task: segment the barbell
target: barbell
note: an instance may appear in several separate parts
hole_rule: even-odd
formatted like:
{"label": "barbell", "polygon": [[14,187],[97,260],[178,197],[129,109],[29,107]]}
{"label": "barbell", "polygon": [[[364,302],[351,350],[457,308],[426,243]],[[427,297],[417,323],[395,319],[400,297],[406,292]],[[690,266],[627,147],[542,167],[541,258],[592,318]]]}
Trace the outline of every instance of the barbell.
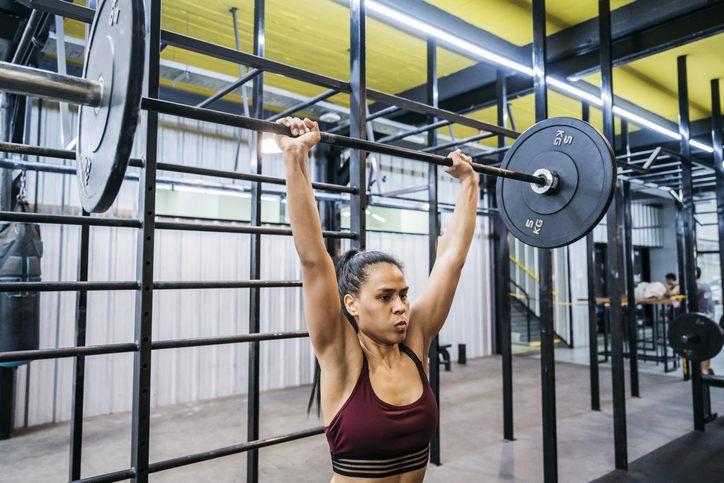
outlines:
{"label": "barbell", "polygon": [[[117,195],[125,175],[141,110],[150,111],[281,135],[291,135],[290,129],[280,124],[161,100],[142,97],[146,46],[145,17],[143,0],[115,0],[100,3],[91,27],[82,79],[0,61],[0,90],[7,92],[80,105],[76,151],[77,180],[82,207],[89,212],[102,212],[110,208]],[[519,136],[508,151],[500,168],[473,163],[474,171],[497,177],[497,198],[500,214],[510,232],[526,244],[542,248],[554,248],[574,242],[589,233],[603,217],[613,197],[617,178],[615,157],[609,144],[600,132],[588,123],[570,118],[554,118],[537,123]],[[453,161],[443,156],[322,132],[321,143],[407,158],[450,167]]]}
{"label": "barbell", "polygon": [[[688,313],[676,317],[670,326],[668,332],[668,341],[675,353],[689,360],[699,362],[708,360],[716,356],[721,350],[724,343],[724,332],[720,325],[703,313]],[[721,321],[724,322],[724,316]]]}

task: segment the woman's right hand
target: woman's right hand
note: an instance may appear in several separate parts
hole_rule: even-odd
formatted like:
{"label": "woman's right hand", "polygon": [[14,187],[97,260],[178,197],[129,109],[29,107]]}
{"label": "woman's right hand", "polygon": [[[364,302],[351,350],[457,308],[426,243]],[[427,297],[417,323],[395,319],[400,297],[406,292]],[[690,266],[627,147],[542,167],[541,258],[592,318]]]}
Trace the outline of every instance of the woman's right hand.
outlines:
{"label": "woman's right hand", "polygon": [[293,150],[304,150],[306,153],[312,147],[320,141],[321,137],[317,123],[306,118],[302,120],[298,118],[288,117],[277,120],[276,122],[290,128],[292,136],[282,135],[275,135],[275,142],[282,151]]}

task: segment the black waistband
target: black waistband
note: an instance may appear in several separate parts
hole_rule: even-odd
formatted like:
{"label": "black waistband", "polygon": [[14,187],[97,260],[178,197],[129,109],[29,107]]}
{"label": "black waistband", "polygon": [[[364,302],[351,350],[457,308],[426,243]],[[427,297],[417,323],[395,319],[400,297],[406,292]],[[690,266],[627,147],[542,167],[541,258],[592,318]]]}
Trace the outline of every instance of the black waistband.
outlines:
{"label": "black waistband", "polygon": [[429,445],[421,449],[402,456],[391,458],[382,459],[370,458],[363,458],[345,455],[336,455],[332,454],[332,464],[334,473],[350,477],[373,478],[383,478],[424,468],[427,464],[429,453]]}

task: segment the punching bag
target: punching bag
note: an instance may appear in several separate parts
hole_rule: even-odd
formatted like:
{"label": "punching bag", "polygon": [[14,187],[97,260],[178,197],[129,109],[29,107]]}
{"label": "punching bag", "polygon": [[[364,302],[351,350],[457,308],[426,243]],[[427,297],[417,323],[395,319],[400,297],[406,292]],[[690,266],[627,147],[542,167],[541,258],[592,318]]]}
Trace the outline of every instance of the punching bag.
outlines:
{"label": "punching bag", "polygon": [[[0,282],[36,282],[41,280],[41,259],[43,251],[39,225],[32,223],[20,222],[0,223]],[[39,292],[0,292],[0,352],[27,350],[35,350],[39,348]],[[0,366],[13,367],[27,363],[31,361],[0,363]],[[15,211],[27,211],[27,204],[19,201]]]}

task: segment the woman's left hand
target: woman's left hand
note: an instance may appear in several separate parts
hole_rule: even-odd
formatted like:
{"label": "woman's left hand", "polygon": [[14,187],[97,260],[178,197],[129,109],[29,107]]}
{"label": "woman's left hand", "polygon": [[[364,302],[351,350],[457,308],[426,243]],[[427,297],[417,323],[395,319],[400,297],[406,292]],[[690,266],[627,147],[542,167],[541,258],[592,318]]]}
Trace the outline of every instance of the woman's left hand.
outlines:
{"label": "woman's left hand", "polygon": [[471,157],[464,154],[458,149],[448,155],[448,158],[452,159],[453,165],[444,167],[444,171],[454,177],[462,181],[467,178],[473,178],[477,181],[478,175],[473,169],[471,165],[472,161]]}

